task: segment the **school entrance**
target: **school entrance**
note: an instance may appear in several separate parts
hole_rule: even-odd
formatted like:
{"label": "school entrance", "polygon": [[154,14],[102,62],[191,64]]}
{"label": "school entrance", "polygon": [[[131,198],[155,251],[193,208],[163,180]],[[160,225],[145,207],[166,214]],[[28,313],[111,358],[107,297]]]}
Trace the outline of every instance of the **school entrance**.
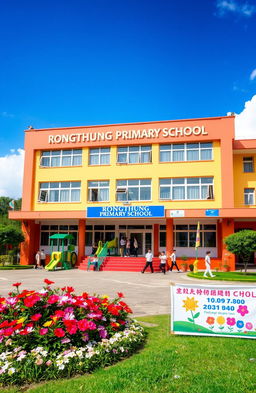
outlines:
{"label": "school entrance", "polygon": [[[119,231],[119,246],[120,244],[120,239],[123,237],[130,240],[130,251],[130,255],[133,256],[135,255],[134,242],[136,238],[138,244],[138,248],[137,255],[140,256],[144,256],[149,248],[150,249],[151,249],[153,253],[153,244],[152,240],[153,236],[152,231],[141,229],[130,229],[132,230],[127,229],[126,231]],[[129,254],[128,250],[125,251],[127,251],[126,255]]]}

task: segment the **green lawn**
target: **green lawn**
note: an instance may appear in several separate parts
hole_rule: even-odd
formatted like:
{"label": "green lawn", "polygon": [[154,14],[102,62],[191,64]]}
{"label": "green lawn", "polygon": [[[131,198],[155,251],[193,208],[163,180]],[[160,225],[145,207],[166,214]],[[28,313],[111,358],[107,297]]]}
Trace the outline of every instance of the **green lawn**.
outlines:
{"label": "green lawn", "polygon": [[189,275],[187,276],[199,279],[209,280],[216,281],[214,280],[229,281],[237,281],[252,282],[256,282],[256,273],[247,273],[247,274],[239,272],[216,272],[212,271],[212,273],[216,276],[212,278],[208,277],[206,278],[203,276],[204,272],[192,273],[192,272],[187,274]]}
{"label": "green lawn", "polygon": [[[105,369],[101,369],[90,375],[81,376],[70,380],[53,381],[32,387],[26,391],[30,393],[143,393],[157,392],[162,393],[168,392],[187,393],[255,393],[256,389],[255,383],[256,379],[256,344],[253,340],[242,339],[211,337],[173,336],[169,334],[169,316],[157,316],[138,319],[159,325],[155,327],[146,328],[149,333],[147,342],[144,349],[130,358]],[[17,393],[19,390],[2,390],[7,393]]]}

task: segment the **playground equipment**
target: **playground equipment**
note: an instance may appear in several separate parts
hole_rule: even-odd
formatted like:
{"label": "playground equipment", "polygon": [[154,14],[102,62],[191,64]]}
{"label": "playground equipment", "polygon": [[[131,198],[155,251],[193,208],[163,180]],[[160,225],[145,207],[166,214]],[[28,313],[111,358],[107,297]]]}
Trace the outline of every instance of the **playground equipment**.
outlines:
{"label": "playground equipment", "polygon": [[[102,241],[99,241],[98,243],[98,247],[95,254],[96,254],[98,258],[97,269],[98,270],[100,270],[101,265],[102,265],[106,256],[108,256],[111,249],[116,249],[117,251],[118,244],[118,240],[119,239],[115,238],[112,240],[107,242],[103,245]],[[93,256],[90,256],[88,259],[87,270],[89,270],[90,266],[95,264],[94,263],[93,260]]]}
{"label": "playground equipment", "polygon": [[[55,270],[59,264],[61,268],[67,270],[72,268],[76,265],[77,259],[77,255],[74,250],[75,250],[75,246],[71,244],[72,239],[73,241],[73,236],[69,234],[65,234],[55,234],[50,236],[51,254],[51,259],[49,263],[45,268],[50,271]],[[57,240],[58,251],[53,251],[54,243],[55,240]],[[67,240],[67,244],[65,247],[65,240]],[[61,247],[61,252],[60,250]]]}

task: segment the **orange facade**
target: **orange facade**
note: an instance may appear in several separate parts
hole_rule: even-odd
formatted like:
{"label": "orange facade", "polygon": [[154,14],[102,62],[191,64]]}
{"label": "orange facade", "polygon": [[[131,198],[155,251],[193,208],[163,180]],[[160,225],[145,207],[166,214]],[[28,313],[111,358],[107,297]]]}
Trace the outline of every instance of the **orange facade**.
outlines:
{"label": "orange facade", "polygon": [[[164,248],[169,254],[175,246],[181,255],[187,254],[189,260],[193,260],[195,229],[197,222],[201,223],[202,250],[199,268],[204,267],[202,254],[209,247],[213,254],[213,265],[228,263],[231,269],[235,269],[235,258],[225,250],[223,239],[238,229],[256,227],[256,212],[253,191],[256,186],[256,180],[253,161],[256,150],[256,140],[244,141],[234,140],[234,116],[223,117],[97,126],[31,130],[25,130],[25,156],[22,203],[22,210],[9,213],[11,219],[21,220],[26,240],[22,245],[21,254],[21,264],[34,263],[34,255],[39,248],[47,248],[47,236],[55,231],[74,231],[77,241],[78,262],[88,253],[93,241],[114,236],[118,237],[123,234],[137,236],[143,244],[140,251],[142,256],[148,246],[152,247],[156,256]],[[125,210],[139,207],[162,206],[164,210],[164,217],[123,218],[107,216],[90,218],[88,212],[90,207],[116,206]],[[77,183],[77,200],[60,199],[69,193],[60,187],[67,187],[63,184]],[[79,162],[75,165],[62,164],[64,155],[72,155],[79,151]],[[127,184],[129,197],[127,201],[116,194],[120,183]],[[52,195],[52,200],[39,201],[38,196],[42,187],[48,187],[46,195]],[[102,164],[90,162],[92,155],[102,154],[107,158]],[[50,163],[54,162],[52,157],[58,155],[58,164],[41,165],[43,154],[48,157]],[[99,189],[93,188],[97,182],[104,183],[106,188],[99,199]],[[119,157],[123,151],[127,152],[128,161],[119,163]],[[148,150],[146,161],[140,161],[143,154],[146,146]],[[211,187],[204,184],[204,179],[212,183]],[[250,167],[252,158],[252,171],[246,172]],[[140,185],[131,187],[132,182]],[[51,190],[58,184],[59,189]],[[148,186],[143,186],[146,179]],[[148,194],[142,198],[143,192]]]}

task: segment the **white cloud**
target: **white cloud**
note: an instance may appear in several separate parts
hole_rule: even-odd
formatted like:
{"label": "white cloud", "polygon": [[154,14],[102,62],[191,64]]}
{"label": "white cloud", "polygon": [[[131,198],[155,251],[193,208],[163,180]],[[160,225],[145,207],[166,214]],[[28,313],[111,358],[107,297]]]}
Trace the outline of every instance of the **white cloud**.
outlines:
{"label": "white cloud", "polygon": [[256,6],[248,3],[247,1],[245,2],[240,2],[236,0],[217,0],[216,5],[218,12],[218,16],[223,16],[228,13],[239,14],[242,16],[249,17],[256,13]]}
{"label": "white cloud", "polygon": [[14,115],[5,111],[4,111],[0,113],[1,117],[9,118],[13,118],[14,116]]}
{"label": "white cloud", "polygon": [[243,110],[241,113],[236,115],[235,120],[235,138],[238,139],[256,139],[256,95],[254,95],[251,100],[246,102]]}
{"label": "white cloud", "polygon": [[252,80],[256,79],[256,69],[255,69],[251,72],[250,76],[250,80]]}
{"label": "white cloud", "polygon": [[22,183],[23,177],[24,155],[24,150],[22,149],[15,150],[11,149],[11,154],[4,156],[0,157],[0,196],[7,196],[13,198],[21,198]]}

